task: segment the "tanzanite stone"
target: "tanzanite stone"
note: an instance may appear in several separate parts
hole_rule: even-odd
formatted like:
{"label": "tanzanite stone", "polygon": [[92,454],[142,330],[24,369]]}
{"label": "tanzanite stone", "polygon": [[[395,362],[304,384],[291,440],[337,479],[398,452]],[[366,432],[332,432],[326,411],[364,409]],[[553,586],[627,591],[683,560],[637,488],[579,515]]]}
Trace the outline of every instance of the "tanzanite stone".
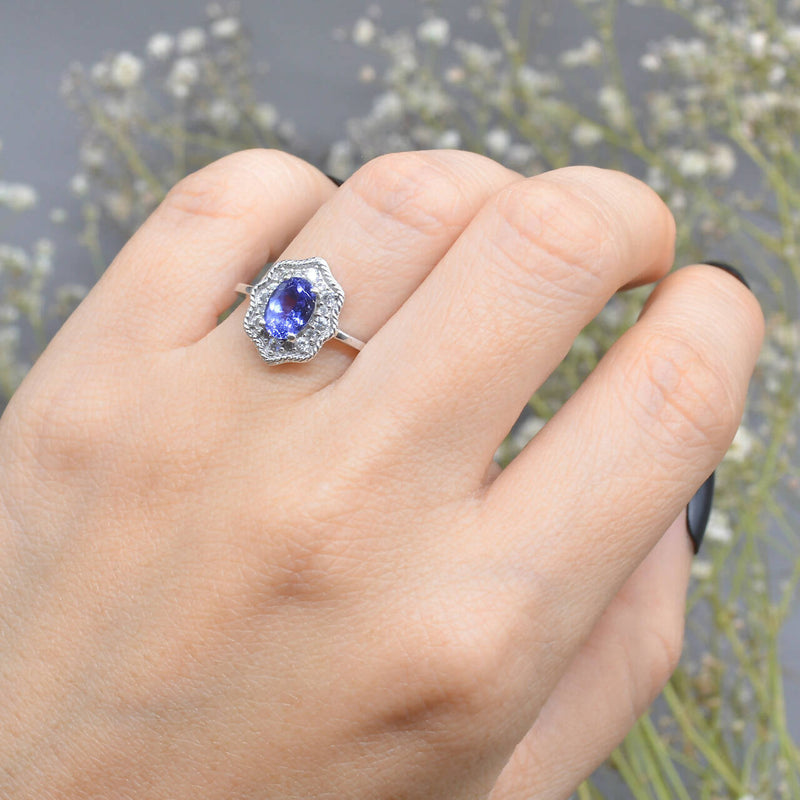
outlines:
{"label": "tanzanite stone", "polygon": [[279,340],[285,340],[293,335],[297,335],[307,324],[314,310],[316,303],[316,296],[309,281],[300,277],[291,277],[281,282],[275,289],[269,299],[264,315],[265,328],[270,335]]}

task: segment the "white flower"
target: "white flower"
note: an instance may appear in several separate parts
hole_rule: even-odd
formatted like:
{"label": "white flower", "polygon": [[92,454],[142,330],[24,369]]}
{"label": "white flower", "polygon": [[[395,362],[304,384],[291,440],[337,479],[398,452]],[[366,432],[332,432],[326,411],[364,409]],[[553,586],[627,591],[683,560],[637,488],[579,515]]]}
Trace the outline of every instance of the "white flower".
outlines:
{"label": "white flower", "polygon": [[235,126],[239,120],[239,112],[231,102],[224,98],[216,98],[211,103],[208,110],[208,117],[214,124],[220,128],[229,130]]}
{"label": "white flower", "polygon": [[517,450],[524,448],[545,425],[547,421],[535,415],[526,416],[511,435],[511,441]]}
{"label": "white flower", "polygon": [[498,158],[506,154],[512,142],[511,134],[504,128],[497,127],[492,129],[487,133],[485,142],[488,153],[493,157]]}
{"label": "white flower", "polygon": [[679,171],[684,177],[690,178],[698,178],[703,176],[709,171],[709,160],[705,153],[697,150],[686,150],[681,153],[678,162],[677,167]]}
{"label": "white flower", "polygon": [[278,120],[278,113],[276,107],[266,102],[257,104],[253,110],[253,117],[257,125],[267,130],[273,129]]}
{"label": "white flower", "polygon": [[757,440],[755,435],[743,425],[740,425],[735,435],[732,443],[726,454],[725,459],[737,463],[742,463],[748,456],[752,450]]}
{"label": "white flower", "polygon": [[174,38],[168,34],[163,32],[159,32],[150,37],[146,46],[146,50],[149,56],[156,60],[166,60],[171,54],[174,47]]}
{"label": "white flower", "polygon": [[87,178],[83,173],[75,174],[70,181],[70,189],[75,196],[82,197],[88,193],[89,187],[89,183]]}
{"label": "white flower", "polygon": [[93,81],[99,85],[105,85],[109,79],[110,75],[109,65],[104,62],[98,62],[93,65],[90,71],[90,74]]}
{"label": "white flower", "polygon": [[705,537],[707,540],[721,543],[728,543],[732,541],[733,537],[733,530],[729,518],[721,511],[717,509],[712,509],[708,522]]}
{"label": "white flower", "polygon": [[662,170],[658,167],[654,166],[650,166],[647,171],[646,182],[651,188],[660,193],[664,192],[668,188],[668,183]]}
{"label": "white flower", "polygon": [[200,72],[197,62],[192,59],[184,57],[176,60],[171,70],[166,83],[168,90],[177,98],[185,98],[188,94],[191,86],[199,80]]}
{"label": "white flower", "polygon": [[450,33],[450,27],[449,23],[446,19],[439,17],[431,17],[420,24],[417,29],[417,37],[421,42],[435,46],[442,47],[446,46],[449,41]]}
{"label": "white flower", "polygon": [[710,168],[713,173],[724,179],[730,178],[736,170],[737,162],[735,151],[728,144],[716,143],[711,146],[710,159]]}
{"label": "white flower", "polygon": [[600,89],[598,93],[597,100],[600,107],[604,110],[612,124],[618,128],[622,128],[626,122],[627,116],[627,112],[625,104],[625,98],[621,90],[615,86],[607,85]]}
{"label": "white flower", "polygon": [[800,50],[800,25],[793,25],[785,28],[784,33],[786,42],[792,47]]}
{"label": "white flower", "polygon": [[513,143],[509,149],[507,155],[507,161],[510,165],[521,168],[527,166],[537,154],[536,150],[532,145],[521,143]]}
{"label": "white flower", "polygon": [[603,135],[602,129],[596,125],[586,122],[582,122],[573,129],[571,137],[574,143],[581,147],[590,147],[603,140]]}
{"label": "white flower", "polygon": [[692,577],[698,580],[704,581],[710,579],[714,573],[714,564],[707,560],[695,558],[692,563],[690,571]]}
{"label": "white flower", "polygon": [[568,68],[597,64],[601,61],[603,52],[601,43],[595,38],[589,38],[585,39],[579,48],[564,51],[559,58],[562,65]]}
{"label": "white flower", "polygon": [[352,144],[346,140],[338,140],[331,146],[326,163],[326,171],[331,174],[341,178],[351,173],[354,169]]}
{"label": "white flower", "polygon": [[205,45],[206,39],[206,35],[203,29],[198,27],[191,27],[179,32],[177,39],[177,46],[180,53],[187,54],[191,54],[199,52]]}
{"label": "white flower", "polygon": [[435,142],[434,147],[444,149],[455,149],[461,146],[461,134],[456,129],[448,129],[441,133]]}
{"label": "white flower", "polygon": [[50,219],[53,224],[64,224],[68,218],[66,210],[60,207],[52,209],[50,213]]}
{"label": "white flower", "polygon": [[654,53],[645,53],[640,60],[640,66],[645,70],[649,72],[655,72],[659,70],[662,65],[661,57]]}
{"label": "white flower", "polygon": [[387,91],[377,96],[373,102],[372,116],[378,120],[390,120],[397,119],[403,114],[403,103],[401,98],[395,91]]}
{"label": "white flower", "polygon": [[750,52],[754,57],[759,59],[763,58],[766,52],[768,41],[768,36],[766,31],[754,31],[749,34],[747,42]]}
{"label": "white flower", "polygon": [[771,85],[777,85],[783,82],[786,76],[786,68],[779,64],[775,64],[769,71],[768,76],[768,80]]}
{"label": "white flower", "polygon": [[364,46],[372,42],[376,33],[376,28],[374,23],[366,17],[362,17],[357,20],[354,26],[352,34],[352,39],[355,44],[360,46]]}
{"label": "white flower", "polygon": [[0,206],[4,206],[13,211],[19,212],[28,210],[32,208],[36,205],[38,198],[36,191],[31,185],[16,183],[0,182]]}
{"label": "white flower", "polygon": [[230,16],[218,19],[213,22],[210,29],[213,36],[222,39],[232,39],[239,33],[241,26],[240,20],[235,17]]}
{"label": "white flower", "polygon": [[143,70],[143,65],[141,60],[129,52],[121,52],[115,56],[112,62],[110,70],[110,77],[113,84],[122,89],[130,89],[138,83]]}

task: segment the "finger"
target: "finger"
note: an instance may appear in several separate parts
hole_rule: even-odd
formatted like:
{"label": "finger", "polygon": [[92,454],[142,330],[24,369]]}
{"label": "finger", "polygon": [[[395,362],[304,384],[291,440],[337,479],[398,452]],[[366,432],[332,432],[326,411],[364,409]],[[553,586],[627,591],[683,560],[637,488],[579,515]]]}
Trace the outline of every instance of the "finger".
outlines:
{"label": "finger", "polygon": [[686,596],[693,550],[686,526],[686,514],[682,512],[614,597],[550,695],[532,727],[516,749],[491,793],[491,800],[554,800],[565,798],[609,756],[657,696],[676,667],[682,650]]}
{"label": "finger", "polygon": [[658,279],[672,264],[675,224],[666,206],[648,186],[620,172],[574,166],[511,184],[491,198],[420,288],[381,331],[370,354],[365,352],[343,380],[355,397],[370,396],[373,413],[403,420],[406,425],[436,431],[436,447],[450,463],[458,452],[457,467],[468,472],[471,480],[479,483],[494,452],[532,394],[565,355],[575,337],[620,287]]}
{"label": "finger", "polygon": [[[351,176],[280,254],[281,260],[323,256],[346,294],[338,328],[366,343],[405,301],[447,251],[488,198],[504,186],[522,180],[522,176],[483,156],[461,151],[444,150],[389,154],[372,160]],[[300,371],[307,385],[323,386],[341,374],[351,363],[356,352],[337,342],[325,346],[310,364],[285,365],[280,372]],[[238,349],[248,351],[242,358],[258,360],[258,354],[240,330],[245,311],[242,306],[213,335],[225,359]]]}
{"label": "finger", "polygon": [[[639,321],[619,339],[580,388],[492,484],[483,497],[480,514],[484,528],[503,520],[503,540],[493,545],[499,564],[526,563],[558,600],[548,604],[548,630],[558,645],[549,651],[548,667],[554,676],[588,634],[602,610],[720,460],[739,426],[749,381],[763,337],[763,317],[756,298],[741,283],[715,267],[697,265],[674,272],[658,285]],[[537,529],[548,535],[531,536]]]}
{"label": "finger", "polygon": [[229,155],[186,177],[172,188],[165,199],[125,246],[74,315],[73,326],[100,328],[102,343],[123,351],[176,348],[197,341],[216,326],[218,317],[236,298],[234,288],[237,282],[246,280],[279,253],[314,213],[336,190],[336,185],[314,166],[292,155],[276,150],[246,150]]}

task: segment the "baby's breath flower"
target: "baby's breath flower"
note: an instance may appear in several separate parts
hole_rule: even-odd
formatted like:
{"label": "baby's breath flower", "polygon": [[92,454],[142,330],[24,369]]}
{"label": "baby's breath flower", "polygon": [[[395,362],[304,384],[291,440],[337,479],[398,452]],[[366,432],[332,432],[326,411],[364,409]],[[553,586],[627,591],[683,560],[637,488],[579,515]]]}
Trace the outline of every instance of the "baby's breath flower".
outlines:
{"label": "baby's breath flower", "polygon": [[450,27],[449,23],[446,19],[439,17],[431,17],[420,24],[417,29],[417,37],[421,42],[438,47],[445,47],[449,41],[450,33]]}
{"label": "baby's breath flower", "polygon": [[129,220],[133,209],[130,197],[122,192],[116,191],[107,194],[104,199],[104,207],[111,217],[118,222],[123,223]]}
{"label": "baby's breath flower", "polygon": [[574,127],[571,137],[574,143],[581,147],[588,148],[603,140],[603,132],[601,128],[591,123],[583,122]]}
{"label": "baby's breath flower", "polygon": [[72,193],[77,197],[83,197],[88,193],[89,187],[89,183],[87,177],[82,173],[78,173],[71,178],[69,186]]}
{"label": "baby's breath flower", "polygon": [[600,63],[603,53],[601,44],[596,38],[588,37],[583,42],[580,47],[564,51],[561,55],[559,60],[562,65],[568,68],[593,65]]}
{"label": "baby's breath flower", "polygon": [[506,154],[512,142],[512,137],[508,130],[504,128],[497,127],[492,129],[487,133],[485,142],[487,151],[493,158],[500,158]]}
{"label": "baby's breath flower", "polygon": [[326,164],[326,171],[338,177],[342,178],[350,174],[354,171],[354,161],[353,146],[350,141],[344,140],[335,141],[330,149]]}
{"label": "baby's breath flower", "polygon": [[131,53],[125,51],[116,55],[113,60],[110,69],[110,79],[115,86],[121,89],[129,89],[135,86],[139,82],[143,69],[142,61]]}
{"label": "baby's breath flower", "polygon": [[103,86],[107,85],[110,79],[110,68],[108,64],[104,62],[97,62],[91,67],[90,74],[91,78],[98,86]]}
{"label": "baby's breath flower", "polygon": [[511,436],[511,442],[517,450],[523,449],[546,424],[546,420],[534,415],[529,415],[522,420],[513,432]]}
{"label": "baby's breath flower", "polygon": [[253,110],[252,115],[257,125],[266,130],[272,130],[277,123],[278,119],[278,112],[274,105],[264,102],[256,105]]}
{"label": "baby's breath flower", "polygon": [[760,59],[764,57],[766,53],[768,42],[768,35],[766,31],[761,30],[759,31],[754,31],[749,34],[747,42],[751,54],[756,58]]}
{"label": "baby's breath flower", "polygon": [[729,179],[735,171],[737,166],[737,161],[735,151],[728,144],[716,143],[711,146],[709,162],[710,170],[715,174],[724,179]]}
{"label": "baby's breath flower", "polygon": [[180,53],[186,55],[194,54],[202,50],[206,42],[206,35],[204,30],[199,27],[190,27],[180,32],[177,37],[177,48]]}
{"label": "baby's breath flower", "polygon": [[435,147],[442,149],[455,149],[461,146],[461,134],[456,129],[448,129],[441,133],[435,142]]}
{"label": "baby's breath flower", "polygon": [[175,44],[173,37],[165,32],[159,32],[150,37],[147,43],[146,48],[148,56],[155,60],[160,61],[166,60],[172,54]]}
{"label": "baby's breath flower", "polygon": [[755,445],[756,439],[755,435],[744,425],[740,425],[736,433],[732,443],[724,459],[737,463],[745,461]]}
{"label": "baby's breath flower", "polygon": [[733,529],[727,515],[723,512],[717,509],[712,509],[707,525],[705,536],[706,540],[722,543],[728,543],[732,541],[733,537]]}
{"label": "baby's breath flower", "polygon": [[0,181],[0,206],[4,206],[13,211],[19,212],[26,211],[32,208],[37,204],[38,198],[36,190],[31,186],[27,184]]}
{"label": "baby's breath flower", "polygon": [[709,160],[705,153],[697,150],[686,150],[681,153],[677,163],[677,167],[679,171],[684,177],[692,179],[704,176],[709,171]]}
{"label": "baby's breath flower", "polygon": [[219,128],[225,130],[230,130],[237,124],[240,118],[239,112],[233,104],[225,98],[216,98],[210,103],[208,111],[208,117],[213,124]]}
{"label": "baby's breath flower", "polygon": [[695,558],[692,563],[690,569],[691,576],[696,579],[702,581],[707,581],[714,575],[714,567],[712,562],[702,559]]}
{"label": "baby's breath flower", "polygon": [[640,60],[640,66],[645,70],[649,72],[656,72],[661,68],[662,64],[661,57],[655,53],[645,53]]}
{"label": "baby's breath flower", "polygon": [[192,86],[197,83],[200,76],[200,70],[196,61],[187,57],[182,57],[175,61],[166,82],[166,86],[169,92],[176,98],[181,99],[187,97]]}
{"label": "baby's breath flower", "polygon": [[353,28],[352,35],[352,39],[355,44],[361,46],[365,46],[371,43],[375,37],[376,33],[376,27],[372,20],[364,17],[357,20]]}
{"label": "baby's breath flower", "polygon": [[65,209],[60,207],[56,207],[58,208],[53,208],[50,212],[50,218],[51,222],[58,225],[63,224],[67,221],[67,213]]}
{"label": "baby's breath flower", "polygon": [[240,31],[241,27],[241,23],[239,19],[233,16],[229,16],[215,20],[211,25],[210,29],[213,36],[220,39],[234,39]]}
{"label": "baby's breath flower", "polygon": [[599,106],[603,109],[612,125],[617,128],[621,128],[625,125],[627,118],[627,112],[624,95],[620,89],[615,86],[607,85],[600,89],[597,98]]}

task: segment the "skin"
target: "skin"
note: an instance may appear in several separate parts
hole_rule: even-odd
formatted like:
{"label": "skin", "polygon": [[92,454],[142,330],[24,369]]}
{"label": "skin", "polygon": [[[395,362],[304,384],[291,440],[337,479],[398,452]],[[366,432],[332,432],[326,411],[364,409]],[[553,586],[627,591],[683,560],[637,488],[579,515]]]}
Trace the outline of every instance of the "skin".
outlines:
{"label": "skin", "polygon": [[[736,430],[764,330],[757,299],[729,273],[702,264],[673,271],[675,222],[652,190],[623,173],[578,166],[527,179],[481,156],[453,151],[395,154],[371,161],[338,189],[313,166],[279,151],[244,151],[223,159],[180,182],[135,235],[35,364],[0,420],[0,794],[4,798],[272,798],[482,798],[519,800],[566,798],[620,741],[665,684],[681,653],[685,595],[692,552],[683,517],[687,501],[722,458]],[[217,327],[237,281],[250,282],[267,260],[324,255],[347,295],[339,327],[369,343],[360,354],[332,341],[306,364],[266,367],[241,327],[244,305]],[[510,426],[581,330],[616,290],[659,280],[640,318],[530,445],[502,473],[491,457]]]}

